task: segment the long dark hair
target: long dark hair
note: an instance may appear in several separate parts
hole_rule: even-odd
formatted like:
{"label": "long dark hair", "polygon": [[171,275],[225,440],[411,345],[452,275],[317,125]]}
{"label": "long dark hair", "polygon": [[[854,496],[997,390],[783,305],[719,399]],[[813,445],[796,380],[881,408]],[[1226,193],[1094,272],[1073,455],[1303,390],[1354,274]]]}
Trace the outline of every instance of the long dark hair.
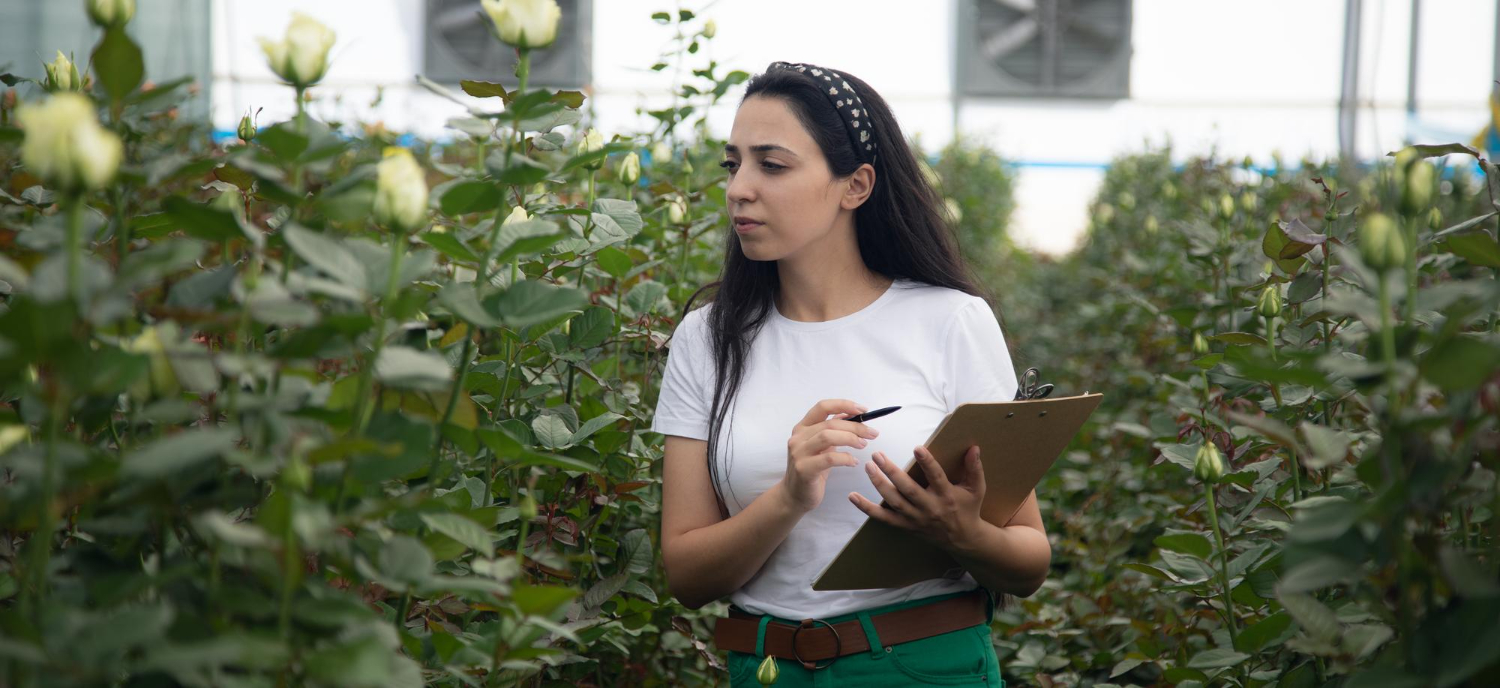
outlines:
{"label": "long dark hair", "polygon": [[[843,70],[837,70],[861,96],[879,153],[873,192],[855,211],[857,244],[866,268],[889,279],[903,278],[962,291],[994,302],[981,288],[968,265],[960,258],[956,234],[944,219],[941,195],[928,183],[885,100],[865,82]],[[708,443],[708,462],[714,491],[723,517],[729,516],[719,482],[718,436],[742,380],[750,343],[768,317],[780,287],[777,262],[749,260],[744,254],[736,232],[726,230],[721,278],[697,290],[684,306],[683,317],[691,310],[694,299],[713,288],[708,324],[716,370]],[[769,70],[750,79],[740,105],[754,96],[782,99],[820,148],[835,178],[848,178],[863,162],[845,131],[845,124],[813,76],[792,70]]]}

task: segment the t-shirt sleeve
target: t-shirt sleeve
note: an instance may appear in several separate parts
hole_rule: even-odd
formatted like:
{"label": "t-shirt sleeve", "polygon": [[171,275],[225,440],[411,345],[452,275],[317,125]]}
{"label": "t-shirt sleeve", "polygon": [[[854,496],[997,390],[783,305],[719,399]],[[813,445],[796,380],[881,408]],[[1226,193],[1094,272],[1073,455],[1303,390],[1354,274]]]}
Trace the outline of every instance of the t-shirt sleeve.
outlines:
{"label": "t-shirt sleeve", "polygon": [[949,412],[963,403],[1013,401],[1018,385],[1018,379],[999,322],[986,302],[981,297],[974,297],[958,309],[950,324],[944,348],[944,394]]}
{"label": "t-shirt sleeve", "polygon": [[671,339],[657,404],[650,430],[659,433],[707,441],[713,379],[711,351],[707,344],[706,322],[700,309],[689,313],[678,326]]}

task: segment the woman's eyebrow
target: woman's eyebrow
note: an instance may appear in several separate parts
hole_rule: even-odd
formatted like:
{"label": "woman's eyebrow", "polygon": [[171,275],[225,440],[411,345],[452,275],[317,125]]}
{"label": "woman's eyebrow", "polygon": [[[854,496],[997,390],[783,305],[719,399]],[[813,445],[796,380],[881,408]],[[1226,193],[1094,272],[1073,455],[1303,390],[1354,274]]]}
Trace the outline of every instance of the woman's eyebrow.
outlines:
{"label": "woman's eyebrow", "polygon": [[[789,149],[779,145],[773,144],[758,144],[750,147],[750,151],[763,153],[773,151],[783,152],[794,157],[798,157],[794,152]],[[735,146],[731,144],[726,144],[724,148],[725,152],[735,154],[739,154],[739,149]]]}

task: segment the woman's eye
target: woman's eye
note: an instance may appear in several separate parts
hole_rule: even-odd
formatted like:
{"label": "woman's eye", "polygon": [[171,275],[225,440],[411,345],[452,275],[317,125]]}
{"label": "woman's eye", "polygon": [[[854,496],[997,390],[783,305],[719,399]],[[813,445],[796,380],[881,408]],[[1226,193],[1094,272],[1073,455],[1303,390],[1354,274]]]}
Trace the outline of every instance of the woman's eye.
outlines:
{"label": "woman's eye", "polygon": [[763,162],[762,164],[766,169],[774,171],[775,170],[784,169],[785,166],[769,162]]}
{"label": "woman's eye", "polygon": [[736,169],[738,164],[734,161],[730,160],[724,160],[719,163],[719,166],[723,168],[732,172]]}

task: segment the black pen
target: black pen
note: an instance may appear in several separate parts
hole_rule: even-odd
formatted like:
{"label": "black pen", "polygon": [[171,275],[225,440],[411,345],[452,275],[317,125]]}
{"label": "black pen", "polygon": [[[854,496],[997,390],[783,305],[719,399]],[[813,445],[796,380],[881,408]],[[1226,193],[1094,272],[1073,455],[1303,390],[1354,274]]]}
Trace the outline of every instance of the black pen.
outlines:
{"label": "black pen", "polygon": [[843,419],[854,422],[863,422],[892,413],[902,407],[899,406],[890,406],[859,414]]}

